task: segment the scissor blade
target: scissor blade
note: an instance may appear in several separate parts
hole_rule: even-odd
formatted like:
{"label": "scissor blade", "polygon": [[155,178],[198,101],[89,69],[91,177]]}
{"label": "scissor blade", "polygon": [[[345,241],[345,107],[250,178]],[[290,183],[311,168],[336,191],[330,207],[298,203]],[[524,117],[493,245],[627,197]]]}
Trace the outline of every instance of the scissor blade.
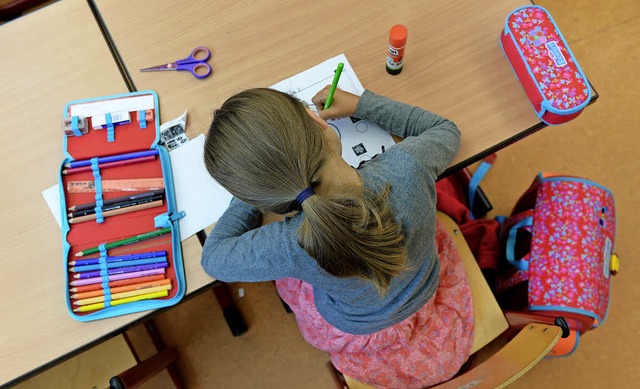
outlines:
{"label": "scissor blade", "polygon": [[139,70],[143,72],[157,71],[176,70],[176,64],[174,63],[169,63],[161,65],[145,68]]}

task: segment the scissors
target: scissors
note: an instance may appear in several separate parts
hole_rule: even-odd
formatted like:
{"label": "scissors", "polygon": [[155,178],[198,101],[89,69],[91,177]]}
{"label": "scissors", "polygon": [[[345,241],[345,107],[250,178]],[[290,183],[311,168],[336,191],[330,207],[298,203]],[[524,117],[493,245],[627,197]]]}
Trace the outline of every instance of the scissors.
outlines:
{"label": "scissors", "polygon": [[154,71],[177,70],[179,71],[184,70],[191,72],[193,76],[199,79],[205,78],[211,74],[212,70],[210,66],[207,62],[211,55],[210,49],[200,46],[193,49],[193,50],[188,57],[170,63],[142,69],[139,71],[146,72]]}

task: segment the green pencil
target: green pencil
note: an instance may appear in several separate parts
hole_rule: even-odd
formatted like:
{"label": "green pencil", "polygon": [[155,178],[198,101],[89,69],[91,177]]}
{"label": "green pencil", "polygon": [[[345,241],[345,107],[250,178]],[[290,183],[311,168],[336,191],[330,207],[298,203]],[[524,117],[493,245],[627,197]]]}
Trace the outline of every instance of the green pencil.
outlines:
{"label": "green pencil", "polygon": [[341,61],[338,65],[334,75],[333,81],[326,100],[324,106],[323,110],[325,110],[329,109],[333,101],[333,97],[335,92],[342,72],[344,65]]}
{"label": "green pencil", "polygon": [[[127,238],[121,240],[108,243],[105,246],[106,249],[110,249],[134,243],[152,238],[161,235],[171,232],[171,228],[167,227],[159,230],[155,230],[150,232]],[[79,252],[74,255],[76,256],[82,256],[91,254],[99,252],[99,247],[95,247],[93,248],[87,249]]]}

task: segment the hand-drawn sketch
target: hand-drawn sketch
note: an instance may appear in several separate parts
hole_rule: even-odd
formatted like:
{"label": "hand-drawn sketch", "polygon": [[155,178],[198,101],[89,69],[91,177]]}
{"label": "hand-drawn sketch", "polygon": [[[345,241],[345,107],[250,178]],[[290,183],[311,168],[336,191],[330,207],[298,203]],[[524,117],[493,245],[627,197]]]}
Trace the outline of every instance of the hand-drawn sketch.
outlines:
{"label": "hand-drawn sketch", "polygon": [[[340,61],[345,64],[338,84],[338,88],[360,96],[365,91],[344,54],[339,55],[309,69],[271,86],[271,88],[287,93],[301,100],[313,111],[318,112],[318,108],[313,103],[311,99],[320,90],[331,83],[337,65]],[[339,134],[343,147],[342,157],[352,166],[358,167],[360,163],[370,159],[395,143],[388,132],[371,122],[354,118],[343,118],[335,120],[329,120],[328,124]]]}

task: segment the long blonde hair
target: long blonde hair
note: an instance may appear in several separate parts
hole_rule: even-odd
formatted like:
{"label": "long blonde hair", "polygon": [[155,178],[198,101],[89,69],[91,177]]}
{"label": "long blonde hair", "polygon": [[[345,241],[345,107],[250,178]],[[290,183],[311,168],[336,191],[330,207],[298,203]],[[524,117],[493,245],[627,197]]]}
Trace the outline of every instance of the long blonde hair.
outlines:
{"label": "long blonde hair", "polygon": [[298,243],[324,270],[337,277],[357,277],[370,281],[383,295],[392,279],[407,268],[403,233],[388,206],[389,186],[381,194],[345,185],[338,193],[316,194],[308,198],[299,206],[294,199],[303,189],[320,185],[320,173],[327,158],[327,149],[321,127],[309,116],[303,103],[284,93],[269,89],[250,89],[231,97],[215,113],[205,144],[205,164],[211,176],[236,197],[263,210],[282,214],[295,210],[302,210],[304,219],[298,233]]}

